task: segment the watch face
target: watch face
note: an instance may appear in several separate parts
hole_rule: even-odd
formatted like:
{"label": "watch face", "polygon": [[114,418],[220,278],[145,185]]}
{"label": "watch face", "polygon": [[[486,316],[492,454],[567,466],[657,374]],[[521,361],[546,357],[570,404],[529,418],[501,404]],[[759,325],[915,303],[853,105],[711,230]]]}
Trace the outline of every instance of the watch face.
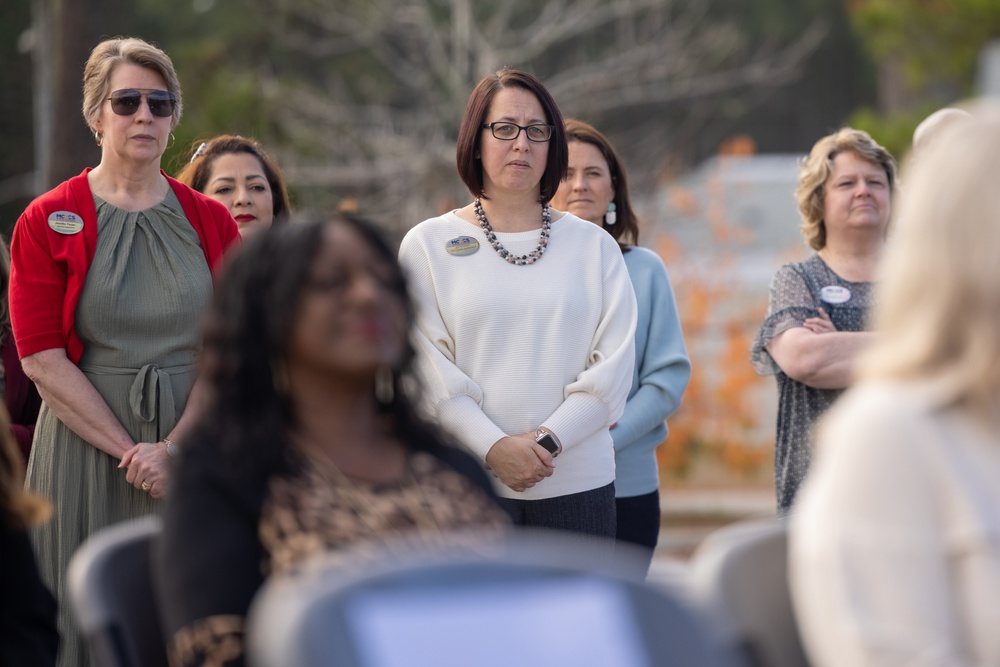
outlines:
{"label": "watch face", "polygon": [[552,454],[555,454],[558,450],[558,446],[554,439],[551,435],[546,434],[539,437],[536,442]]}

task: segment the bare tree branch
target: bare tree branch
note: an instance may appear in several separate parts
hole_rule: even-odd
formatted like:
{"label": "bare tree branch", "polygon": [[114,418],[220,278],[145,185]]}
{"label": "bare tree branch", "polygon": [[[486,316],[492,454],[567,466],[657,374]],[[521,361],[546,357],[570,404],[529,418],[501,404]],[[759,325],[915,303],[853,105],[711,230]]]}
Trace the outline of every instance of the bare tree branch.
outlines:
{"label": "bare tree branch", "polygon": [[527,68],[541,75],[561,106],[576,115],[610,113],[656,105],[705,109],[699,100],[751,89],[773,88],[794,80],[804,61],[821,43],[826,29],[818,22],[785,43],[753,45],[740,25],[714,16],[710,0],[507,0],[503,2],[471,0],[257,0],[275,19],[272,46],[309,62],[307,71],[262,70],[257,79],[267,98],[274,101],[273,122],[294,148],[281,158],[292,186],[327,189],[364,198],[365,212],[393,228],[404,228],[435,212],[439,202],[466,198],[454,168],[455,135],[468,94],[481,76],[504,65]]}

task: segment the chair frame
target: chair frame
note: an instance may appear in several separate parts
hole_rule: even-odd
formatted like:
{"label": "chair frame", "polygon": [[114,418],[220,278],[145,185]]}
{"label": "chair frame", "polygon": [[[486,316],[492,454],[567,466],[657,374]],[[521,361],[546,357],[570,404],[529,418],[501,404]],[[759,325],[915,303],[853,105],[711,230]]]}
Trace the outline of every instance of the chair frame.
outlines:
{"label": "chair frame", "polygon": [[464,586],[515,585],[527,582],[570,582],[585,579],[609,582],[625,591],[652,664],[697,667],[707,665],[730,667],[698,612],[691,608],[682,596],[622,577],[588,559],[586,540],[518,531],[485,549],[411,549],[403,553],[389,549],[357,566],[324,563],[320,558],[296,573],[268,581],[255,598],[248,621],[248,658],[253,667],[362,666],[348,624],[348,609],[353,596],[369,591],[425,592],[432,596],[435,591],[460,589]]}
{"label": "chair frame", "polygon": [[708,536],[693,555],[691,565],[691,588],[694,596],[706,611],[720,639],[745,661],[755,667],[808,667],[809,663],[798,632],[787,577],[787,525],[778,518],[743,520],[719,529]]}
{"label": "chair frame", "polygon": [[161,518],[152,516],[115,525],[97,532],[84,542],[71,559],[68,571],[68,592],[79,626],[87,640],[95,663],[101,667],[167,667],[166,647],[153,585],[151,561],[153,543],[162,530]]}

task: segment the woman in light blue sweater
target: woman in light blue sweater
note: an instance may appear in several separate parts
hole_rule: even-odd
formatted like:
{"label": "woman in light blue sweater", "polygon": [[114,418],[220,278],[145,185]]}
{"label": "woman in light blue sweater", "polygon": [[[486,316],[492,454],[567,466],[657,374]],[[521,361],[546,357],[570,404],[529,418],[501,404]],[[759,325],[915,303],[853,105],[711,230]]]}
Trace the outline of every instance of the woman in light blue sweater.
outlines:
{"label": "woman in light blue sweater", "polygon": [[639,568],[644,577],[647,571],[657,542],[660,525],[659,480],[655,449],[667,436],[666,418],[678,408],[691,373],[672,288],[665,268],[658,255],[638,245],[638,224],[630,203],[625,170],[615,150],[604,136],[589,124],[576,120],[567,120],[566,125],[569,154],[569,169],[551,203],[554,208],[567,211],[601,226],[619,242],[638,303],[638,321],[635,340],[635,371],[624,414],[610,432],[614,441],[616,470],[617,541],[639,545],[644,548]]}

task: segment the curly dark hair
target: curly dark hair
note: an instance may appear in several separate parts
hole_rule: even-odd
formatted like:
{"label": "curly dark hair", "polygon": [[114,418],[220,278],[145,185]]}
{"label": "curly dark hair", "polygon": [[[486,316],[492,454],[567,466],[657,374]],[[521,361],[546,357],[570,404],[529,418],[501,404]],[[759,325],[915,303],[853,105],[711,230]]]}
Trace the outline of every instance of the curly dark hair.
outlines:
{"label": "curly dark hair", "polygon": [[[208,405],[196,429],[195,442],[217,447],[225,458],[247,473],[261,475],[288,470],[288,437],[298,427],[290,397],[281,389],[281,371],[300,312],[304,289],[323,242],[324,229],[330,224],[343,223],[358,231],[374,250],[394,268],[395,274],[391,287],[404,302],[408,330],[413,322],[413,309],[408,294],[405,278],[389,245],[372,225],[352,215],[340,213],[329,216],[305,215],[288,225],[274,226],[251,238],[229,259],[217,285],[213,304],[206,321],[203,349],[202,372],[208,387]],[[446,440],[441,432],[417,415],[413,402],[399,379],[409,372],[415,352],[407,336],[402,360],[394,370],[394,399],[387,405],[379,404],[386,428],[409,447],[427,450]]]}

